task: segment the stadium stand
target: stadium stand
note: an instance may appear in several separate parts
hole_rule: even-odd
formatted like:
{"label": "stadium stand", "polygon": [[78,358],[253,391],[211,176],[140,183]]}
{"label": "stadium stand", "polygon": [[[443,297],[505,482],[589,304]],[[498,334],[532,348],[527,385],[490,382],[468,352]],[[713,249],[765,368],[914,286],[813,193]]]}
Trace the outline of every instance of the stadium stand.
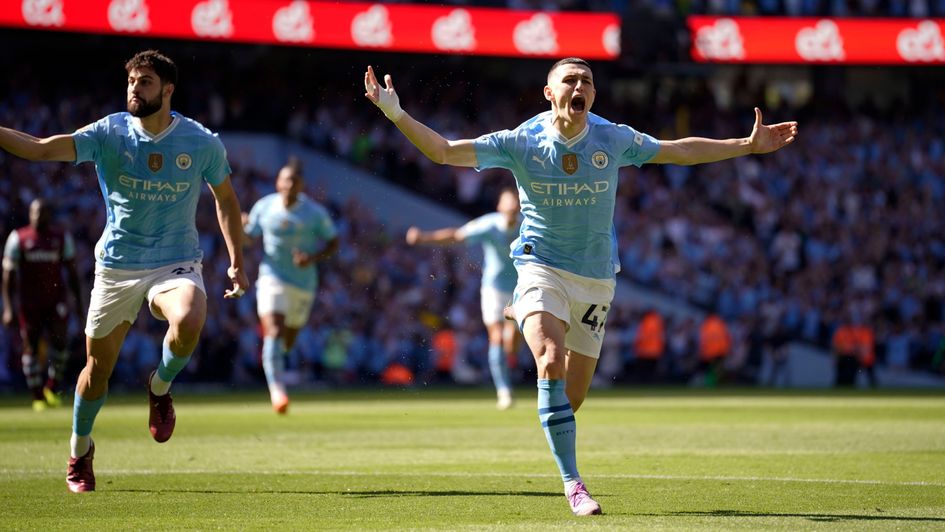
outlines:
{"label": "stadium stand", "polygon": [[[715,312],[724,318],[733,335],[733,349],[725,363],[730,382],[765,383],[773,347],[785,336],[825,353],[834,330],[851,316],[874,325],[878,364],[885,373],[915,370],[937,375],[945,372],[945,243],[941,235],[945,171],[940,92],[929,92],[927,74],[903,68],[901,80],[871,100],[848,98],[831,87],[838,77],[853,91],[856,69],[819,69],[792,73],[810,80],[809,91],[753,80],[735,67],[727,79],[698,72],[642,74],[617,65],[601,65],[598,81],[611,86],[598,108],[663,138],[692,134],[727,136],[744,135],[752,101],[766,101],[766,117],[799,119],[802,130],[797,145],[766,160],[745,159],[690,169],[674,167],[625,170],[616,225],[621,239],[624,293],[611,318],[600,374],[601,384],[632,379],[636,325],[653,300],[667,301],[666,350],[657,374],[662,382],[693,382],[698,368],[694,345],[702,313]],[[421,382],[434,380],[437,370],[432,334],[448,327],[459,341],[455,377],[472,382],[486,371],[473,263],[462,249],[409,250],[401,238],[407,221],[371,202],[328,187],[317,192],[339,222],[343,249],[326,267],[312,320],[291,363],[301,383],[374,383],[392,362],[411,369]],[[428,200],[421,208],[447,216],[428,202],[454,205],[456,217],[488,211],[509,174],[437,168],[421,158],[374,113],[364,112],[359,77],[368,57],[356,53],[167,43],[165,49],[181,58],[186,90],[174,99],[179,110],[218,131],[275,132],[340,165],[339,160]],[[0,35],[0,56],[11,72],[0,85],[0,123],[38,135],[71,131],[100,116],[123,109],[121,61],[141,43],[102,37],[85,38],[71,53],[99,55],[95,64],[61,59],[53,70],[13,51],[18,31]],[[450,136],[467,137],[513,125],[545,107],[541,95],[525,91],[517,79],[543,77],[548,62],[444,57],[406,57],[383,56],[380,71],[397,70],[399,90],[410,95],[412,112],[424,102],[439,102],[427,121]],[[93,264],[91,251],[103,224],[99,193],[90,168],[56,164],[32,164],[0,153],[0,226],[4,234],[24,223],[29,201],[36,196],[52,197],[76,238],[80,272],[88,284]],[[251,298],[232,305],[211,297],[209,317],[198,354],[184,381],[259,383],[258,332]],[[154,361],[157,331],[152,320],[144,320],[131,334],[117,372],[119,380],[136,387]],[[249,161],[233,147],[234,184],[245,207],[270,190],[272,166]],[[204,209],[198,214],[208,288],[224,286],[223,247],[215,235],[213,211]],[[34,51],[52,57],[64,37],[52,36]]]}

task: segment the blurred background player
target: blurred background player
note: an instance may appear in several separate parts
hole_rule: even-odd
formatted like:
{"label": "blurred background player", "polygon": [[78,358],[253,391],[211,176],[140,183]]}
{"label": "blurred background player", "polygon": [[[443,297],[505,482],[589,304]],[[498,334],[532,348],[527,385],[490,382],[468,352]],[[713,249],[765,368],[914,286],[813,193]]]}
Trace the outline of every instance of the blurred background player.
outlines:
{"label": "blurred background player", "polygon": [[289,402],[283,377],[287,355],[292,348],[301,329],[308,321],[318,283],[317,263],[337,252],[339,242],[336,229],[326,209],[303,193],[304,181],[299,162],[294,159],[281,168],[276,178],[276,192],[265,196],[255,203],[249,214],[243,213],[244,232],[249,237],[262,237],[264,253],[256,285],[257,310],[264,332],[262,360],[273,409],[281,415],[287,412]]}
{"label": "blurred background player", "polygon": [[[75,245],[71,234],[52,224],[52,207],[44,199],[38,198],[31,202],[29,212],[29,225],[13,230],[8,237],[4,249],[2,287],[4,326],[12,326],[16,307],[22,344],[22,370],[32,394],[34,411],[44,410],[47,406],[56,407],[61,406],[59,386],[68,362],[68,328],[69,318],[67,293],[71,293],[77,315],[85,316],[80,289],[80,282],[75,263]],[[40,342],[45,335],[46,343],[47,368],[45,381],[41,370]]]}
{"label": "blurred background player", "polygon": [[576,412],[587,395],[601,350],[607,316],[614,295],[619,261],[614,217],[619,167],[649,163],[689,165],[775,151],[794,141],[797,130],[796,121],[763,126],[761,111],[755,107],[755,122],[749,137],[720,140],[692,137],[665,142],[589,113],[597,93],[589,63],[576,57],[557,61],[548,72],[543,93],[551,107],[512,130],[501,130],[472,139],[448,140],[402,110],[390,74],[381,87],[370,65],[364,75],[365,94],[427,158],[439,164],[479,168],[504,168],[512,171],[518,185],[524,220],[512,252],[519,275],[513,298],[513,313],[534,356],[538,373],[538,416],[564,483],[565,494],[574,515],[601,514],[601,507],[590,495],[576,468]]}
{"label": "blurred background player", "polygon": [[478,243],[482,245],[483,261],[480,296],[482,319],[487,329],[489,344],[488,358],[490,370],[496,389],[498,410],[506,410],[513,405],[509,367],[509,358],[517,355],[521,336],[514,322],[503,320],[503,308],[511,300],[517,276],[510,252],[512,242],[517,238],[521,221],[518,193],[515,189],[505,188],[500,192],[496,212],[487,214],[474,219],[459,228],[444,228],[432,231],[423,231],[416,227],[409,227],[405,239],[409,245],[427,244]]}
{"label": "blurred background player", "polygon": [[173,61],[153,49],[138,53],[126,62],[127,84],[127,112],[113,113],[72,133],[40,139],[16,130],[0,127],[0,148],[31,161],[95,162],[99,185],[105,200],[108,221],[96,247],[96,269],[86,325],[87,361],[76,385],[70,459],[67,471],[67,487],[73,492],[95,491],[95,478],[92,465],[95,450],[91,435],[95,418],[107,398],[108,382],[126,336],[145,299],[153,316],[168,322],[161,362],[148,380],[149,430],[156,442],[166,442],[172,434],[177,420],[169,391],[172,381],[190,360],[206,319],[207,300],[202,275],[202,254],[195,222],[201,183],[208,183],[216,203],[217,219],[229,254],[230,266],[227,271],[232,287],[223,297],[241,297],[249,284],[243,269],[239,203],[229,178],[230,171],[222,141],[199,123],[171,111],[171,98],[177,83],[177,68]]}

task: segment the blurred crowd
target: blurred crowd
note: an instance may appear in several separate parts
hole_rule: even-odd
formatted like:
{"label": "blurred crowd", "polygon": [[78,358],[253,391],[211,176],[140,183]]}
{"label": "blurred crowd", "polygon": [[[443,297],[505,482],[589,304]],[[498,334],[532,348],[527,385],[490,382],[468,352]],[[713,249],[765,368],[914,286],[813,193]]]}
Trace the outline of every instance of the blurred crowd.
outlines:
{"label": "blurred crowd", "polygon": [[[835,100],[814,109],[784,107],[766,115],[766,122],[795,118],[802,123],[798,143],[774,155],[689,168],[648,166],[623,169],[616,218],[623,267],[622,278],[690,303],[712,319],[706,321],[694,314],[660,316],[660,341],[654,344],[648,309],[633,301],[614,301],[598,375],[598,385],[626,381],[784,383],[784,344],[805,341],[845,357],[835,334],[844,326],[869,328],[872,358],[890,369],[941,371],[945,296],[945,215],[940,207],[945,195],[945,163],[940,100],[931,99],[918,108],[855,109]],[[321,281],[311,321],[291,355],[290,372],[299,384],[488,382],[487,341],[479,316],[477,260],[463,248],[409,248],[400,228],[386,225],[355,199],[334,205],[311,186],[309,193],[327,204],[339,229],[341,251],[321,267]],[[283,134],[473,216],[492,210],[497,192],[512,179],[508,172],[449,168],[428,163],[361,95],[361,64],[347,57],[300,77],[297,83],[274,83],[296,56],[247,48],[221,69],[182,78],[174,106],[215,130],[263,130]],[[507,83],[518,63],[442,57],[393,71],[404,108],[448,137],[461,138],[512,127],[548,106],[539,90],[547,65],[522,64],[529,73]],[[0,123],[39,136],[70,131],[124,107],[121,61],[90,67],[62,66],[69,85],[50,83],[51,73],[12,59],[11,73],[0,87]],[[261,385],[260,335],[253,297],[224,302],[226,257],[209,196],[197,211],[210,309],[198,353],[183,378],[195,381]],[[28,201],[39,196],[55,200],[60,222],[75,235],[80,273],[90,291],[93,265],[92,249],[105,223],[102,200],[91,165],[32,164],[0,152],[0,229],[3,235],[26,223]],[[659,90],[650,106],[640,106],[610,97],[605,81],[615,75],[602,69],[596,112],[664,139],[687,135],[730,137],[747,135],[752,104],[764,102],[764,95],[751,94],[729,106],[719,106],[708,87],[687,96]],[[163,325],[144,313],[128,336],[114,382],[137,386],[157,362]],[[248,167],[234,167],[233,181],[244,210],[273,188],[274,177]],[[16,335],[5,329],[0,335],[9,364],[0,381],[18,383]],[[81,319],[72,323],[74,364],[81,365],[84,351]],[[521,380],[535,370],[525,350],[514,364]],[[235,52],[230,48],[194,58],[196,66]],[[251,247],[247,257],[254,277],[260,250]],[[98,69],[91,75],[76,77],[70,69]],[[196,70],[185,55],[183,73]],[[451,75],[436,74],[446,65]]]}
{"label": "blurred crowd", "polygon": [[628,0],[480,0],[473,2],[465,0],[449,0],[445,3],[457,5],[549,11],[608,11],[624,14],[631,10],[643,7],[662,13],[682,16],[701,14],[716,15],[816,17],[942,17],[945,13],[945,1],[941,0],[645,0],[641,2],[632,2]]}
{"label": "blurred crowd", "polygon": [[[891,368],[941,370],[945,315],[945,237],[941,234],[945,213],[939,206],[945,197],[945,145],[941,121],[942,99],[933,99],[916,108],[895,104],[883,111],[866,105],[854,111],[841,100],[812,108],[785,108],[766,116],[767,123],[791,118],[801,121],[801,133],[795,145],[770,156],[744,158],[698,167],[652,166],[624,169],[615,219],[625,277],[721,315],[743,341],[759,330],[769,337],[784,336],[832,349],[835,331],[843,324],[869,327],[881,362]],[[324,148],[427,194],[485,210],[499,188],[511,179],[506,171],[483,171],[435,166],[424,159],[378,114],[374,125],[349,127],[350,141],[321,143]],[[449,138],[472,138],[484,132],[513,127],[544,107],[527,96],[534,88],[502,100],[490,99],[497,89],[486,83],[473,87],[462,84],[436,91],[436,96],[411,95],[409,110]],[[664,139],[691,134],[719,138],[742,137],[750,131],[751,104],[720,108],[711,96],[667,103],[664,108],[634,109],[611,105],[603,114]],[[312,130],[343,127],[344,121],[317,113],[298,123],[314,124]],[[434,99],[440,103],[433,109],[415,103]],[[469,108],[488,108],[490,112],[477,114]],[[754,103],[766,101],[760,93]]]}

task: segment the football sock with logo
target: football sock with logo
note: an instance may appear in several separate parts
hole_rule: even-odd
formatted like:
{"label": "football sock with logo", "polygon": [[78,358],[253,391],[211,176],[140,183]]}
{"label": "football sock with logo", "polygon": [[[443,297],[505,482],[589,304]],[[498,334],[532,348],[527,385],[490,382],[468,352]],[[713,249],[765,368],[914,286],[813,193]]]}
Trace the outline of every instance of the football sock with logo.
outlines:
{"label": "football sock with logo", "polygon": [[96,416],[107,398],[107,393],[95,400],[87,400],[82,398],[77,391],[75,395],[74,403],[73,422],[73,433],[70,440],[71,454],[72,457],[78,457],[83,456],[88,452],[91,440],[90,436]]}
{"label": "football sock with logo", "polygon": [[284,341],[280,338],[271,336],[266,336],[263,343],[262,358],[263,366],[270,393],[284,393],[283,374],[285,370],[286,356],[286,350]]}
{"label": "football sock with logo", "polygon": [[565,380],[538,379],[538,412],[540,421],[554,458],[559,468],[563,481],[567,482],[579,479],[576,463],[576,426],[573,411],[566,393]]}
{"label": "football sock with logo", "polygon": [[503,349],[501,344],[490,344],[488,352],[488,357],[489,365],[493,381],[497,390],[509,390],[510,386],[508,363]]}
{"label": "football sock with logo", "polygon": [[191,358],[191,353],[184,356],[175,355],[168,344],[165,341],[162,345],[162,359],[153,375],[150,385],[151,392],[155,395],[165,395],[170,389],[171,383],[174,379],[187,364]]}

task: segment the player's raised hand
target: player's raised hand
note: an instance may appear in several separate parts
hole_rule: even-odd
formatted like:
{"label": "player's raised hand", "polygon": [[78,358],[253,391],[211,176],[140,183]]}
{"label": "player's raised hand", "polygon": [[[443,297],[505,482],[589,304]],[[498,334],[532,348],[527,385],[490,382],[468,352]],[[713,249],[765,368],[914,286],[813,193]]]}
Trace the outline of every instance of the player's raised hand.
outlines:
{"label": "player's raised hand", "polygon": [[407,230],[406,237],[406,243],[409,245],[415,245],[419,242],[420,234],[420,230],[417,226],[412,226]]}
{"label": "player's raised hand", "polygon": [[405,114],[399,103],[399,98],[394,88],[391,76],[388,74],[384,76],[385,87],[380,86],[374,72],[372,67],[368,66],[364,76],[365,92],[365,96],[373,103],[382,110],[387,117],[393,122],[397,121]]}
{"label": "player's raised hand", "polygon": [[798,125],[796,121],[777,123],[779,124],[765,125],[762,122],[762,114],[759,108],[755,107],[755,121],[750,138],[751,148],[752,153],[759,154],[769,153],[777,150],[793,142],[798,133]]}
{"label": "player's raised hand", "polygon": [[249,287],[249,281],[245,273],[242,269],[238,269],[231,266],[227,269],[227,274],[233,286],[232,289],[226,291],[224,297],[228,299],[238,298],[243,296]]}

